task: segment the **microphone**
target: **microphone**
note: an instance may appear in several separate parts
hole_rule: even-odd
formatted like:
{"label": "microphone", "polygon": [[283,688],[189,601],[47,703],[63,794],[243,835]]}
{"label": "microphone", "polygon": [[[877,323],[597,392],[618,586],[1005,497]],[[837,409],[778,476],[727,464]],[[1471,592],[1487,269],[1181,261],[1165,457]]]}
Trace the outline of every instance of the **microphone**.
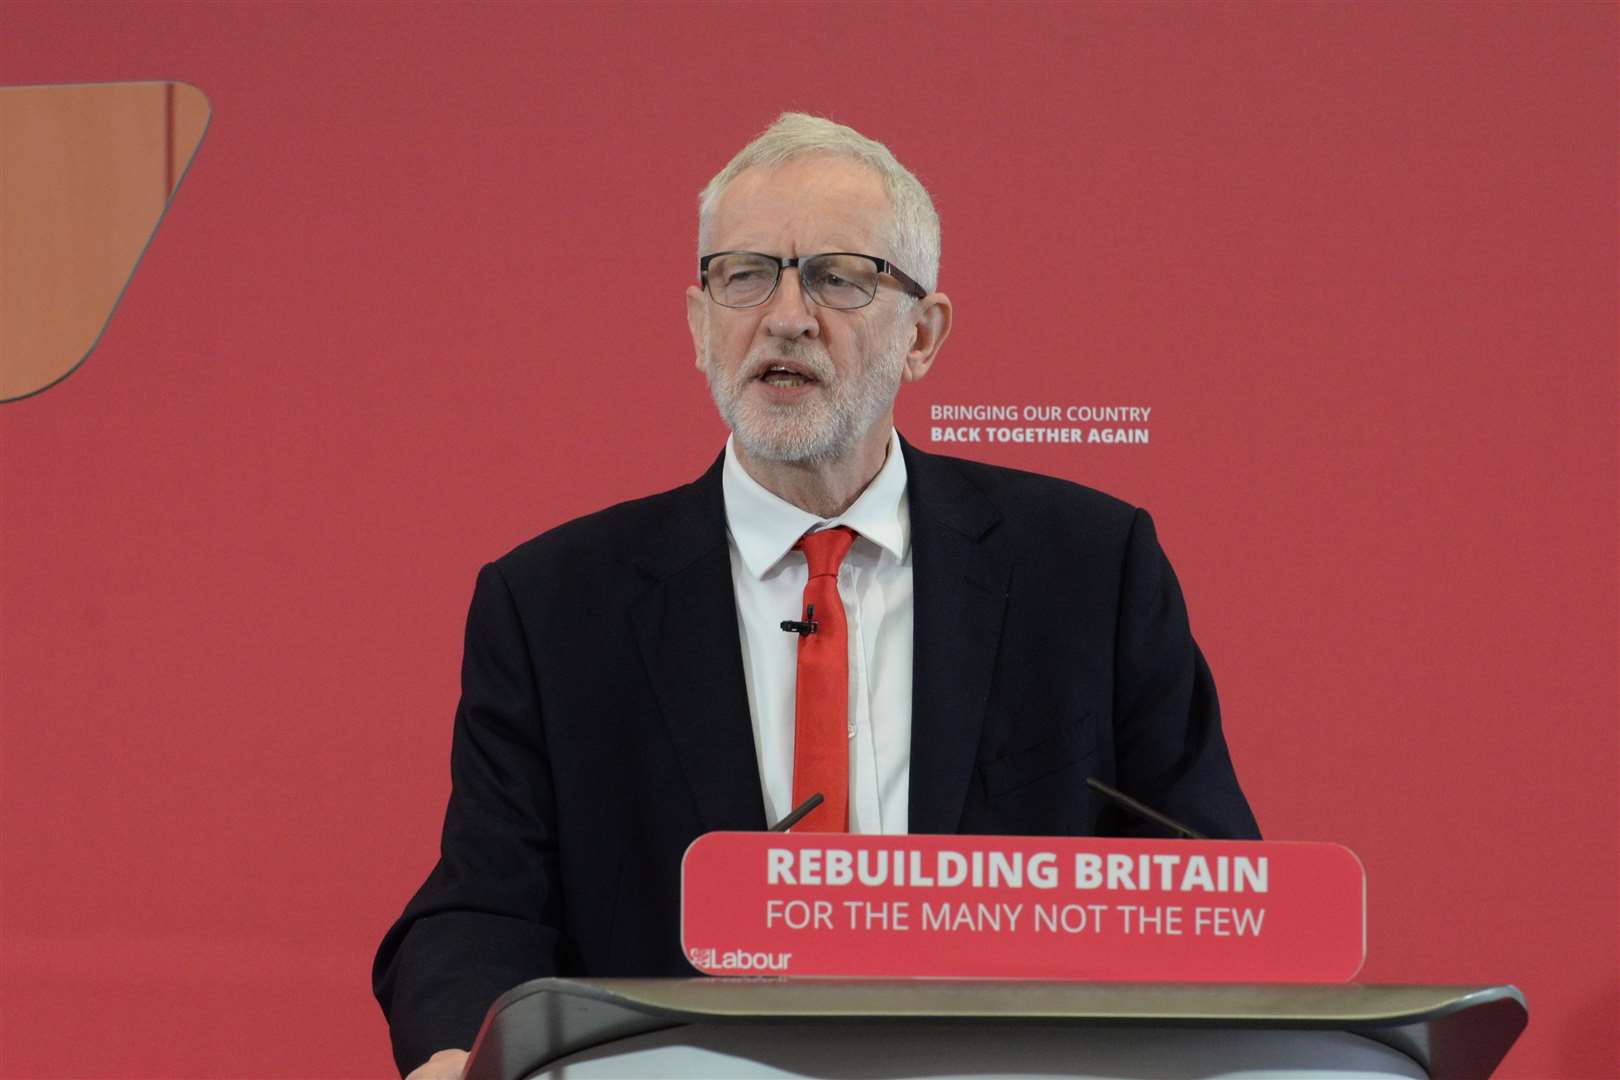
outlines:
{"label": "microphone", "polygon": [[814,604],[807,607],[804,621],[785,620],[780,623],[780,629],[784,631],[798,633],[801,637],[818,632],[819,625],[814,619]]}
{"label": "microphone", "polygon": [[1094,777],[1088,777],[1085,782],[1090,788],[1116,804],[1123,807],[1138,816],[1178,834],[1183,838],[1195,840],[1206,840],[1208,837],[1105,784]]}
{"label": "microphone", "polygon": [[778,832],[785,832],[825,801],[822,793],[816,792],[811,795],[777,824],[770,826],[767,831]]}

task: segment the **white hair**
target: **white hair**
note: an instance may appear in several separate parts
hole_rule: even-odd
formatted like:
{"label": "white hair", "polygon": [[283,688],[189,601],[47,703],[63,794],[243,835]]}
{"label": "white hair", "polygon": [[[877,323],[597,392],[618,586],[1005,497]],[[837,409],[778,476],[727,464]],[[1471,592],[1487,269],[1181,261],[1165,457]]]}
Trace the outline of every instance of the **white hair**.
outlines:
{"label": "white hair", "polygon": [[773,168],[802,155],[822,153],[849,157],[872,169],[883,181],[892,213],[892,260],[927,291],[935,290],[940,257],[940,222],[931,197],[918,179],[897,160],[886,146],[832,120],[803,113],[786,112],[747,145],[709,182],[699,195],[699,254],[706,253],[709,229],[719,201],[733,179],[748,168]]}

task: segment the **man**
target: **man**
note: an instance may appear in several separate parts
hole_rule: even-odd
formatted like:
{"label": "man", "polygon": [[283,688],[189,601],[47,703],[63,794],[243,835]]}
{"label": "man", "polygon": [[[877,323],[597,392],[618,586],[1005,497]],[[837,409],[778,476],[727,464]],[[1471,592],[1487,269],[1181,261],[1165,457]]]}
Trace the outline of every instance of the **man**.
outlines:
{"label": "man", "polygon": [[[832,795],[803,826],[861,831],[1079,835],[1140,831],[1090,795],[1083,781],[1094,775],[1213,836],[1259,835],[1227,757],[1211,676],[1189,633],[1180,592],[1144,512],[1069,482],[920,453],[899,439],[891,420],[898,387],[926,376],[951,328],[952,302],[936,289],[939,226],[927,193],[882,145],[826,120],[788,113],[749,146],[704,191],[700,206],[700,281],[685,298],[698,364],[732,433],[721,459],[693,484],[562,525],[483,569],[471,604],[441,860],[379,949],[374,975],[401,1069],[454,1077],[490,1001],[516,983],[550,974],[689,975],[677,932],[679,865],[685,846],[706,830],[765,828],[815,789]],[[805,666],[810,655],[835,661],[833,673]]]}

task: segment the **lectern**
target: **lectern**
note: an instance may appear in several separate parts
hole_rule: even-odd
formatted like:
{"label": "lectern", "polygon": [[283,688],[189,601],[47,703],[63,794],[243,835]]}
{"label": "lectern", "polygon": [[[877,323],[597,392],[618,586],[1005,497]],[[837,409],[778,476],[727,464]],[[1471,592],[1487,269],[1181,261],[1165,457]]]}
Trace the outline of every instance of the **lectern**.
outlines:
{"label": "lectern", "polygon": [[465,1080],[528,1080],[597,1077],[932,1077],[1328,1077],[1480,1078],[1489,1076],[1528,1021],[1524,997],[1512,986],[1226,985],[927,980],[683,979],[552,979],[523,983],[493,1003],[475,1044]]}

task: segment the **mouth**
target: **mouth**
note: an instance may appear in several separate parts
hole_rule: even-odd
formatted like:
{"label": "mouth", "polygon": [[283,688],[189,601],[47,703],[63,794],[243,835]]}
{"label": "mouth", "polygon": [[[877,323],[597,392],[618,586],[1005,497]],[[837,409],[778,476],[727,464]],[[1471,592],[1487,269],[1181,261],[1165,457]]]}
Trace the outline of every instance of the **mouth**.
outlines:
{"label": "mouth", "polygon": [[790,361],[774,361],[764,365],[756,378],[770,386],[784,388],[796,388],[815,383],[818,381],[807,367]]}

